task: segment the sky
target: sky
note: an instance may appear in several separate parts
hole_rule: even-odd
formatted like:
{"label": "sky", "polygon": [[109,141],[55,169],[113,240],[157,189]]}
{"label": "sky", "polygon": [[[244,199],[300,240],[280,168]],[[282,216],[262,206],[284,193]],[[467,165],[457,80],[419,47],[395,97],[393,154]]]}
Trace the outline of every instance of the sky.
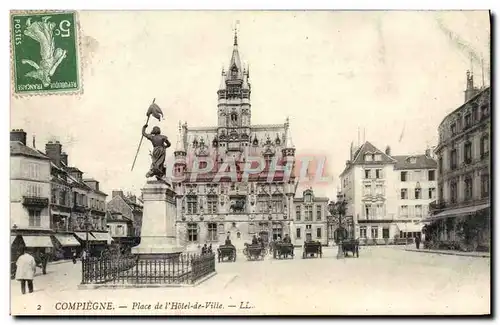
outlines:
{"label": "sky", "polygon": [[489,86],[490,52],[490,25],[488,13],[468,11],[388,12],[275,11],[271,12],[191,11],[180,12],[154,11],[84,11],[79,13],[83,94],[11,97],[11,128],[23,128],[28,134],[28,144],[35,134],[37,148],[42,150],[48,140],[59,140],[69,156],[69,164],[83,170],[84,176],[100,180],[102,190],[110,194],[113,188],[140,194],[150,163],[150,143],[143,142],[133,172],[131,168],[139,142],[147,108],[154,97],[165,114],[165,121],[153,122],[175,143],[178,121],[187,122],[189,126],[212,126],[217,124],[217,93],[222,66],[227,70],[232,50],[234,26],[238,20],[239,48],[242,61],[250,65],[252,124],[277,124],[289,117],[296,153],[326,156],[329,174],[335,175],[333,182],[315,187],[316,195],[335,197],[338,179],[349,156],[350,144],[366,139],[382,150],[389,144],[394,155],[423,153],[427,147],[437,145],[437,128],[444,117],[464,102],[465,74],[467,69],[473,69],[476,86],[482,86],[481,67],[484,66],[485,84]]}

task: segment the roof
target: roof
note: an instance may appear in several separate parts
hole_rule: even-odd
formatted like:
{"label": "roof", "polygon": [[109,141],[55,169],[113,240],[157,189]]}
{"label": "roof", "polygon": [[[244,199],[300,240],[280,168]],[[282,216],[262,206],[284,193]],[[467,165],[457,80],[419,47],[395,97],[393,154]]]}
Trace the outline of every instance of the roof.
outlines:
{"label": "roof", "polygon": [[[395,166],[395,170],[418,169],[437,169],[437,164],[436,160],[432,158],[425,155],[402,155],[398,156],[392,156],[397,161]],[[410,162],[410,158],[416,158],[415,164]]]}
{"label": "roof", "polygon": [[[370,142],[366,141],[361,147],[356,150],[353,156],[353,160],[349,163],[341,174],[342,175],[354,165],[382,165],[393,164],[397,161],[392,157],[388,155],[384,152],[380,150],[372,144]],[[365,161],[365,154],[381,154],[381,161]]]}
{"label": "roof", "polygon": [[25,145],[19,141],[10,141],[10,155],[13,156],[24,156],[45,160],[51,160],[47,156],[42,154],[37,150],[29,147]]}
{"label": "roof", "polygon": [[464,103],[454,110],[445,116],[441,122],[439,126],[440,128],[443,124],[448,118],[449,117],[462,109],[468,105],[468,104],[482,96],[486,96],[489,97],[491,96],[490,91],[490,86],[487,87],[479,91],[475,96],[471,97],[468,101]]}
{"label": "roof", "polygon": [[107,211],[106,214],[106,221],[109,222],[133,222],[132,220],[126,217],[122,214],[120,212],[114,211]]}

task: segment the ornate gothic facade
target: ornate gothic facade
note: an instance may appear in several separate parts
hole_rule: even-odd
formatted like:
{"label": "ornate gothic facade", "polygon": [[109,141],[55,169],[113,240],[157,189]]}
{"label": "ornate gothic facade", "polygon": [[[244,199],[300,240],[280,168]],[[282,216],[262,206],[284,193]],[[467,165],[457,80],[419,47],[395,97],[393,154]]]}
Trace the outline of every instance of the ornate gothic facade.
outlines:
{"label": "ornate gothic facade", "polygon": [[235,245],[240,247],[254,235],[259,235],[270,239],[290,233],[290,212],[292,208],[295,183],[293,172],[295,150],[291,140],[288,118],[284,124],[258,125],[251,125],[251,89],[249,68],[242,65],[239,54],[237,37],[235,34],[233,50],[228,71],[222,70],[221,83],[217,92],[218,100],[217,111],[218,125],[210,127],[188,127],[187,122],[179,126],[179,137],[175,151],[174,184],[177,195],[177,229],[179,241],[181,245],[212,243],[222,243],[228,234]]}

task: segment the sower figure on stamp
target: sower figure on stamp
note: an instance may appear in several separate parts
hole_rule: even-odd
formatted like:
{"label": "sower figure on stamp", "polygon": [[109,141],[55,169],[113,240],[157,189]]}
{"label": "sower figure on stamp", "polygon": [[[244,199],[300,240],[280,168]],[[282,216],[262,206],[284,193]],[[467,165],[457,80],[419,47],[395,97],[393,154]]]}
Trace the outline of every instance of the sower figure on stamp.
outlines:
{"label": "sower figure on stamp", "polygon": [[155,176],[159,180],[163,178],[166,174],[165,160],[166,154],[166,149],[172,146],[167,137],[161,134],[161,129],[157,126],[153,127],[151,134],[146,133],[146,129],[148,126],[147,124],[142,127],[142,135],[149,140],[150,140],[153,146],[153,151],[151,155],[152,162],[150,170],[146,175],[147,178]]}

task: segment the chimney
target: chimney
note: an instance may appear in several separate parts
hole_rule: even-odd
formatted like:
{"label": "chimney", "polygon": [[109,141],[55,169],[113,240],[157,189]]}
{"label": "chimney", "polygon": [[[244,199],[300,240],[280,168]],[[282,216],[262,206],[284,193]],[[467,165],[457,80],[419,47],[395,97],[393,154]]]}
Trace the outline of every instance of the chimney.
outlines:
{"label": "chimney", "polygon": [[50,141],[45,145],[45,152],[46,154],[52,161],[56,166],[61,167],[62,146],[58,141],[54,142]]}
{"label": "chimney", "polygon": [[123,198],[124,196],[123,191],[121,190],[113,190],[112,193],[112,198],[117,197],[115,196],[119,196]]}
{"label": "chimney", "polygon": [[10,141],[18,141],[22,143],[24,145],[26,145],[26,131],[25,133],[23,129],[13,129],[10,133]]}
{"label": "chimney", "polygon": [[61,155],[61,163],[62,163],[66,166],[68,166],[68,154],[64,152],[62,152]]}
{"label": "chimney", "polygon": [[391,150],[390,146],[387,146],[385,150],[385,154],[389,156],[391,156]]}

